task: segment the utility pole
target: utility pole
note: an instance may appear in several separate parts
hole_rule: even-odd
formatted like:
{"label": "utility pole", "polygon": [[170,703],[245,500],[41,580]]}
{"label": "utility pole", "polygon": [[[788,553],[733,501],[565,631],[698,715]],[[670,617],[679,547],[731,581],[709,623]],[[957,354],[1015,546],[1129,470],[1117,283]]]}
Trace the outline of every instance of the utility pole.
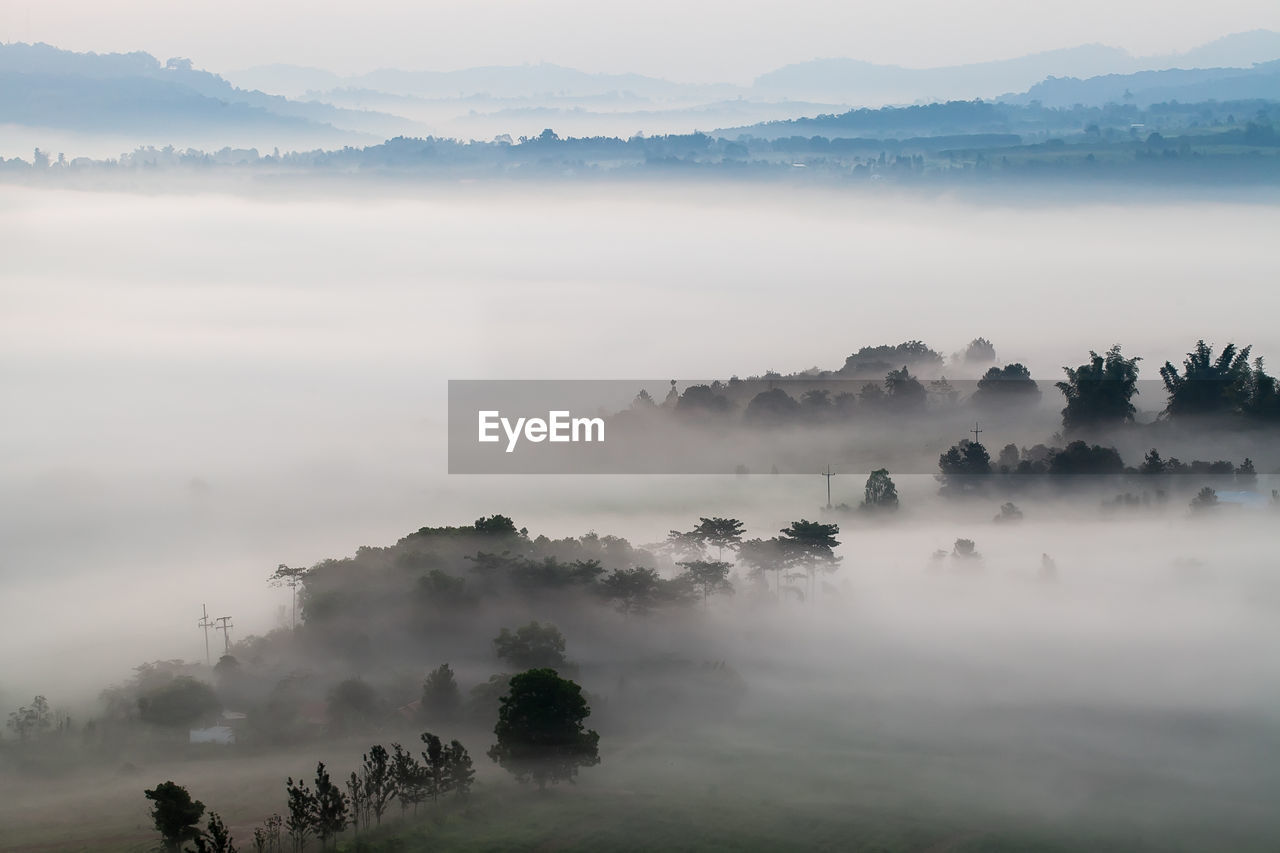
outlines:
{"label": "utility pole", "polygon": [[980,423],[975,420],[975,428],[969,431],[974,434],[974,442],[976,445],[978,442],[978,434],[984,431],[980,429]]}
{"label": "utility pole", "polygon": [[207,614],[207,606],[202,604],[202,619],[197,623],[197,627],[202,628],[204,632],[206,651],[206,657],[207,665],[211,665],[208,630],[215,625],[209,618]]}
{"label": "utility pole", "polygon": [[219,617],[213,621],[217,622],[216,629],[221,630],[224,634],[224,639],[225,653],[229,654],[230,645],[229,644],[229,629],[233,626],[230,621],[232,617],[228,616]]}
{"label": "utility pole", "polygon": [[827,483],[827,509],[832,509],[831,490],[831,479],[835,474],[828,464],[826,472],[820,472],[820,476],[825,476]]}

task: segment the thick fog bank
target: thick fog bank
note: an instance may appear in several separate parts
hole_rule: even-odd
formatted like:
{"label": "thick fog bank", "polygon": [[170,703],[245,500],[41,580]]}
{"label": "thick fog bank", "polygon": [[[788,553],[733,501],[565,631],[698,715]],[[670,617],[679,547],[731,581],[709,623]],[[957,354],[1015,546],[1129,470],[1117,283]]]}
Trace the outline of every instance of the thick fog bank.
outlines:
{"label": "thick fog bank", "polygon": [[[1019,360],[1047,379],[1116,342],[1143,358],[1145,378],[1166,358],[1177,362],[1196,339],[1254,345],[1257,354],[1280,356],[1271,243],[1280,223],[1280,207],[1213,203],[1035,206],[737,187],[630,187],[425,188],[418,198],[106,194],[5,188],[0,195],[0,366],[7,418],[0,436],[0,665],[3,699],[89,695],[142,659],[203,657],[199,605],[236,618],[235,637],[272,628],[287,597],[263,582],[277,564],[303,565],[391,541],[425,524],[465,523],[483,514],[504,511],[535,532],[561,536],[596,530],[650,542],[701,514],[739,514],[765,536],[824,503],[822,482],[813,478],[452,478],[445,476],[445,383],[448,378],[699,377],[838,367],[859,346],[919,339],[949,354],[980,334],[994,341],[1001,362]],[[915,572],[929,552],[973,531],[946,524],[881,552]],[[1051,435],[1012,435],[1019,445],[1050,441]],[[918,489],[923,502],[936,490],[927,477]],[[846,500],[857,500],[861,483],[846,483]]]}

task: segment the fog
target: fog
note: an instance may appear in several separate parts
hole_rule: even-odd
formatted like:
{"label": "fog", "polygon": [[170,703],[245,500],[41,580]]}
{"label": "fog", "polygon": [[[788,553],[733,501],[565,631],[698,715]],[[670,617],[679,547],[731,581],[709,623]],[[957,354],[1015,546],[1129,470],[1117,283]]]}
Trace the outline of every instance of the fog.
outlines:
{"label": "fog", "polygon": [[[981,333],[996,343],[1001,360],[1020,360],[1046,379],[1117,341],[1149,362],[1174,359],[1197,338],[1253,344],[1257,353],[1280,352],[1268,239],[1280,223],[1275,207],[1214,203],[1041,206],[723,187],[536,187],[427,188],[416,198],[274,192],[135,195],[7,189],[0,199],[4,254],[2,342],[8,417],[3,436],[4,565],[3,666],[19,695],[76,667],[47,671],[42,654],[89,655],[92,667],[196,653],[199,636],[190,626],[202,601],[236,615],[240,634],[268,629],[277,603],[261,582],[276,563],[304,563],[389,541],[425,523],[459,523],[483,512],[503,511],[542,533],[565,535],[595,528],[648,541],[663,535],[682,508],[666,509],[668,486],[622,478],[572,480],[568,503],[551,506],[539,498],[543,484],[445,477],[442,428],[445,379],[454,378],[594,378],[722,376],[836,366],[859,345],[919,338],[948,353]],[[610,502],[630,506],[637,492],[656,495],[653,523],[587,508]],[[696,481],[671,486],[682,494],[716,494],[717,483]],[[110,612],[85,617],[107,599]]]}
{"label": "fog", "polygon": [[[820,582],[813,602],[763,606],[763,591],[735,569],[737,593],[662,631],[596,616],[560,626],[602,708],[625,705],[610,666],[647,655],[730,661],[748,685],[741,716],[706,741],[741,739],[791,714],[796,749],[807,749],[799,732],[857,717],[858,736],[1016,754],[1015,767],[973,771],[1012,808],[1026,806],[1074,816],[1102,814],[1101,765],[1125,749],[1155,797],[1212,756],[1226,816],[1253,827],[1226,799],[1275,779],[1247,758],[1254,725],[1273,735],[1280,665],[1262,652],[1276,646],[1280,584],[1268,563],[1273,513],[1252,509],[1191,521],[1187,501],[1203,483],[1188,479],[1157,509],[1125,515],[1099,511],[1111,485],[1017,498],[1027,517],[1016,526],[993,523],[1001,498],[948,501],[938,496],[935,439],[903,431],[897,519],[822,515],[826,484],[812,473],[744,476],[449,476],[445,385],[449,379],[701,378],[838,368],[861,346],[918,339],[949,355],[981,335],[994,342],[1000,363],[1023,362],[1041,383],[1041,415],[984,422],[986,446],[1053,444],[1061,369],[1120,342],[1150,379],[1166,358],[1177,363],[1196,340],[1254,345],[1254,355],[1280,355],[1273,247],[1280,207],[1218,200],[1080,202],[718,185],[430,185],[390,192],[260,181],[233,193],[148,185],[137,191],[0,190],[0,374],[6,406],[0,448],[0,694],[7,709],[38,693],[87,717],[99,692],[145,660],[204,660],[200,610],[234,617],[233,642],[286,625],[289,593],[265,583],[277,565],[306,566],[396,541],[423,526],[463,525],[496,512],[553,539],[596,531],[646,546],[709,515],[742,518],[749,536],[767,537],[798,517],[840,522],[843,564]],[[1204,445],[1257,460],[1262,495],[1279,485],[1269,432]],[[858,504],[868,469],[835,460],[834,502]],[[925,798],[960,791],[952,769],[918,782]],[[974,539],[983,558],[971,564],[944,555],[958,538]],[[648,771],[607,768],[608,784],[625,789]],[[464,689],[489,675],[475,660],[457,664]],[[493,607],[478,622],[514,625],[524,612]],[[1149,389],[1136,400],[1149,422],[1164,402]],[[1038,764],[1058,749],[1071,756],[1051,773]],[[1126,464],[1141,463],[1138,440],[1121,444]],[[1173,817],[1172,795],[1142,819]],[[1124,740],[1131,725],[1151,736],[1139,745]],[[1186,719],[1210,732],[1179,739]],[[942,373],[961,379],[973,369],[952,362]]]}

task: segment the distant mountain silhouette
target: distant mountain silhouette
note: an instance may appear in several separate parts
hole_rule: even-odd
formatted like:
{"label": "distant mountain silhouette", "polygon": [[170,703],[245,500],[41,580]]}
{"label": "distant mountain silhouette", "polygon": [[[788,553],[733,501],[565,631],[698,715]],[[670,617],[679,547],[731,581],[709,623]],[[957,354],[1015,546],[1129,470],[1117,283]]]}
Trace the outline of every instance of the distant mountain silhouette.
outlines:
{"label": "distant mountain silhouette", "polygon": [[920,69],[874,64],[851,59],[825,59],[789,65],[759,77],[753,86],[756,92],[872,106],[884,104],[996,97],[1009,92],[1022,91],[1049,78],[1088,78],[1174,68],[1221,67],[1249,68],[1256,63],[1280,59],[1280,33],[1262,30],[1230,35],[1180,54],[1136,58],[1122,50],[1097,44],[1063,49],[1009,59],[953,66]]}
{"label": "distant mountain silhouette", "polygon": [[1130,70],[1134,61],[1125,51],[1100,45],[1088,45],[1010,59],[956,66],[919,69],[869,63],[851,59],[825,59],[789,65],[757,78],[753,87],[757,92],[874,106],[888,103],[909,103],[922,100],[942,101],[990,96],[1027,87],[1050,76],[1090,76],[1117,70]]}
{"label": "distant mountain silhouette", "polygon": [[678,97],[727,97],[743,90],[727,84],[706,86],[682,84],[638,74],[591,73],[549,63],[477,67],[454,71],[414,71],[389,68],[343,77],[318,69],[286,65],[266,65],[228,73],[227,77],[243,85],[294,95],[338,89],[362,89],[428,98],[463,98],[476,95],[486,95],[498,98],[533,98],[551,96],[587,96],[626,92],[648,98],[662,99]]}
{"label": "distant mountain silhouette", "polygon": [[111,54],[77,53],[42,44],[0,44],[0,122],[48,128],[62,128],[85,132],[110,132],[145,129],[183,131],[208,126],[277,129],[294,134],[313,132],[331,141],[345,134],[354,139],[367,135],[381,137],[412,129],[412,123],[395,116],[366,111],[344,110],[325,103],[293,101],[283,97],[238,89],[216,74],[192,68],[189,61],[174,58],[163,64],[147,53]]}
{"label": "distant mountain silhouette", "polygon": [[1249,68],[1256,63],[1280,59],[1280,33],[1259,30],[1225,36],[1184,53],[1138,58],[1123,50],[1096,43],[1001,60],[933,68],[914,68],[870,63],[850,58],[819,59],[788,65],[759,76],[751,86],[683,84],[644,75],[589,73],[549,63],[481,67],[452,71],[412,71],[390,68],[342,77],[325,70],[288,65],[265,65],[225,74],[240,86],[292,96],[324,97],[324,92],[357,90],[423,98],[459,100],[477,96],[541,101],[554,97],[587,97],[622,94],[655,101],[711,102],[739,97],[762,101],[805,100],[835,105],[863,106],[988,98],[1025,90],[1049,78],[1085,78],[1174,68],[1219,67]]}
{"label": "distant mountain silhouette", "polygon": [[1020,104],[1038,102],[1047,107],[1093,106],[1111,103],[1121,103],[1141,106],[1174,101],[1190,103],[1212,100],[1222,101],[1245,100],[1280,100],[1280,60],[1260,64],[1248,69],[1234,68],[1173,69],[1122,74],[1111,74],[1084,79],[1070,78],[1051,78],[1037,84],[1021,94],[1003,96],[999,100]]}

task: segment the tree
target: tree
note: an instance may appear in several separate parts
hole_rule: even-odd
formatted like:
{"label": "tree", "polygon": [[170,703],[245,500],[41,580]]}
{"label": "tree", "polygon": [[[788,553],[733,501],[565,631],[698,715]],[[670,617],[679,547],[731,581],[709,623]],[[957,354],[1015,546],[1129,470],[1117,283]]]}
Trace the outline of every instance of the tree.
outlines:
{"label": "tree", "polygon": [[767,540],[758,538],[744,541],[739,546],[739,559],[749,567],[750,577],[762,576],[769,571],[775,572],[775,589],[780,591],[780,574],[785,565],[783,547],[778,536]]}
{"label": "tree", "polygon": [[1243,414],[1251,418],[1271,422],[1280,421],[1280,385],[1277,378],[1265,373],[1263,359],[1259,357],[1255,360],[1244,387],[1240,390],[1240,407]]}
{"label": "tree", "polygon": [[139,717],[145,722],[162,726],[178,728],[187,726],[195,722],[203,716],[220,708],[220,704],[213,687],[188,676],[177,676],[166,683],[138,697]]}
{"label": "tree", "polygon": [[839,532],[838,524],[825,524],[801,519],[780,530],[779,542],[785,566],[802,568],[808,574],[811,598],[815,570],[819,568],[828,572],[835,571],[841,559],[834,554],[834,548],[842,544],[834,538]]}
{"label": "tree", "polygon": [[598,746],[599,736],[594,730],[584,730],[583,722],[591,712],[578,684],[558,676],[554,670],[539,667],[512,677],[509,693],[502,698],[498,721],[494,730],[497,741],[488,751],[488,756],[522,782],[533,780],[541,790],[549,783],[572,780],[580,768],[599,764]]}
{"label": "tree", "polygon": [[1233,343],[1227,344],[1219,356],[1214,360],[1212,348],[1200,339],[1184,361],[1182,375],[1168,360],[1159,370],[1168,395],[1168,402],[1163,414],[1172,417],[1224,414],[1236,411],[1248,391],[1250,372],[1248,357],[1252,348],[1247,346],[1238,351]]}
{"label": "tree", "polygon": [[709,596],[713,591],[732,592],[732,587],[727,579],[732,564],[722,561],[696,560],[676,563],[685,569],[685,576],[690,583],[702,590],[704,605],[708,602]]}
{"label": "tree", "polygon": [[7,722],[7,727],[15,733],[20,741],[26,741],[52,728],[52,715],[46,698],[42,695],[36,695],[30,706],[22,706],[10,713]]}
{"label": "tree", "polygon": [[877,469],[870,474],[864,488],[864,500],[861,507],[867,510],[878,510],[893,511],[899,508],[899,500],[895,485],[891,478],[887,469]]}
{"label": "tree", "polygon": [[935,370],[943,366],[943,357],[919,340],[913,340],[895,346],[885,345],[873,347],[862,347],[855,353],[847,357],[845,365],[837,372],[843,376],[859,378],[873,376],[882,376],[896,364],[902,364],[907,367],[922,368],[926,371]]}
{"label": "tree", "polygon": [[896,411],[912,411],[923,408],[928,396],[928,392],[918,379],[910,374],[906,365],[899,370],[892,370],[887,373],[884,380],[884,386],[886,394],[886,402]]}
{"label": "tree", "polygon": [[217,813],[210,812],[205,832],[195,837],[195,850],[189,853],[238,853],[228,828]]}
{"label": "tree", "polygon": [[980,336],[969,343],[963,354],[963,359],[966,363],[977,364],[994,362],[996,358],[996,352],[992,342]]}
{"label": "tree", "polygon": [[800,410],[800,404],[781,388],[773,388],[759,393],[749,401],[743,415],[744,423],[755,426],[768,427],[779,427],[794,422]]}
{"label": "tree", "polygon": [[981,486],[992,472],[989,455],[982,443],[963,439],[939,456],[939,479],[943,484],[943,493],[948,494],[965,492],[974,490]]}
{"label": "tree", "polygon": [[392,745],[391,771],[398,792],[397,797],[403,814],[411,805],[416,815],[418,806],[429,796],[427,781],[426,770],[411,753],[397,743]]}
{"label": "tree", "polygon": [[524,536],[527,531],[523,528],[517,529],[514,521],[509,517],[497,514],[476,519],[473,525],[473,529],[476,533],[491,537],[510,539]]}
{"label": "tree", "polygon": [[1118,343],[1103,355],[1090,351],[1090,362],[1077,368],[1063,368],[1068,381],[1056,383],[1056,387],[1064,394],[1067,404],[1062,411],[1064,428],[1069,432],[1084,430],[1098,430],[1110,428],[1133,421],[1136,410],[1130,399],[1137,393],[1138,357],[1125,358]]}
{"label": "tree", "polygon": [[439,737],[429,732],[421,733],[421,739],[427,748],[422,754],[425,788],[426,795],[435,803],[441,795],[447,791],[446,764],[443,744]]}
{"label": "tree", "polygon": [[424,718],[430,720],[450,722],[456,720],[461,707],[461,694],[452,670],[448,663],[443,663],[429,674],[424,682],[421,700],[421,712]]}
{"label": "tree", "polygon": [[262,825],[254,829],[254,847],[255,853],[282,853],[281,838],[281,833],[283,825],[283,820],[279,814],[271,814]]}
{"label": "tree", "polygon": [[1143,463],[1139,468],[1139,473],[1146,475],[1158,475],[1166,472],[1166,462],[1162,458],[1157,449],[1153,448],[1145,455]]}
{"label": "tree", "polygon": [[1023,518],[1023,512],[1012,502],[1007,502],[1001,505],[1000,513],[994,517],[994,521],[998,523],[1005,523],[1021,521]]}
{"label": "tree", "polygon": [[501,629],[500,634],[493,641],[498,658],[519,669],[547,667],[554,668],[563,668],[569,665],[564,653],[566,646],[564,637],[553,624],[542,625],[535,620],[513,631],[506,628]]}
{"label": "tree", "polygon": [[1190,506],[1193,512],[1205,512],[1218,508],[1219,500],[1215,489],[1205,485],[1190,502]]}
{"label": "tree", "polygon": [[738,519],[717,517],[700,517],[698,524],[693,531],[705,544],[718,549],[718,560],[722,561],[725,548],[735,549],[741,542],[744,531],[744,523]]}
{"label": "tree", "polygon": [[[358,834],[360,827],[368,825],[368,805],[362,780],[356,772],[352,771],[346,782],[347,795],[350,806],[351,823]],[[398,750],[399,745],[392,745]]]}
{"label": "tree", "polygon": [[307,838],[314,832],[317,806],[316,798],[310,788],[301,780],[295,782],[290,776],[286,782],[288,816],[285,820],[285,827],[292,842],[293,850],[297,853],[305,849]]}
{"label": "tree", "polygon": [[291,627],[296,629],[297,617],[297,588],[302,585],[309,570],[301,567],[289,567],[284,564],[280,564],[275,572],[269,577],[268,582],[275,587],[286,586],[291,589],[292,611]]}
{"label": "tree", "polygon": [[1020,363],[1013,363],[1000,368],[990,367],[978,381],[973,399],[977,404],[986,406],[1020,402],[1033,402],[1039,399],[1040,392],[1036,382],[1031,377],[1030,370]]}
{"label": "tree", "polygon": [[197,825],[206,808],[202,802],[192,799],[187,789],[170,781],[166,781],[144,792],[145,797],[154,803],[151,814],[156,830],[160,833],[165,850],[177,853],[184,841],[191,841],[199,837],[200,831]]}
{"label": "tree", "polygon": [[717,393],[710,385],[703,384],[689,386],[684,393],[679,396],[676,406],[676,411],[684,415],[696,416],[706,416],[723,414],[729,410],[731,405],[726,397]]}
{"label": "tree", "polygon": [[385,812],[391,800],[397,796],[398,790],[387,750],[382,745],[374,745],[362,758],[362,772],[361,781],[368,810],[373,816],[375,825],[380,825],[381,818]]}
{"label": "tree", "polygon": [[445,759],[446,777],[449,788],[457,798],[465,798],[469,795],[474,779],[475,773],[472,760],[464,746],[455,739],[445,749]]}
{"label": "tree", "polygon": [[318,762],[315,781],[315,833],[321,844],[323,850],[329,840],[345,830],[348,824],[348,800],[340,787],[332,782],[323,762]]}
{"label": "tree", "polygon": [[1095,444],[1091,446],[1080,440],[1068,444],[1066,448],[1053,454],[1049,464],[1049,473],[1053,475],[1111,475],[1123,473],[1125,465],[1116,449]]}
{"label": "tree", "polygon": [[328,698],[329,715],[333,726],[339,732],[360,730],[366,728],[381,715],[381,704],[375,689],[361,678],[351,678],[341,682],[329,691]]}

